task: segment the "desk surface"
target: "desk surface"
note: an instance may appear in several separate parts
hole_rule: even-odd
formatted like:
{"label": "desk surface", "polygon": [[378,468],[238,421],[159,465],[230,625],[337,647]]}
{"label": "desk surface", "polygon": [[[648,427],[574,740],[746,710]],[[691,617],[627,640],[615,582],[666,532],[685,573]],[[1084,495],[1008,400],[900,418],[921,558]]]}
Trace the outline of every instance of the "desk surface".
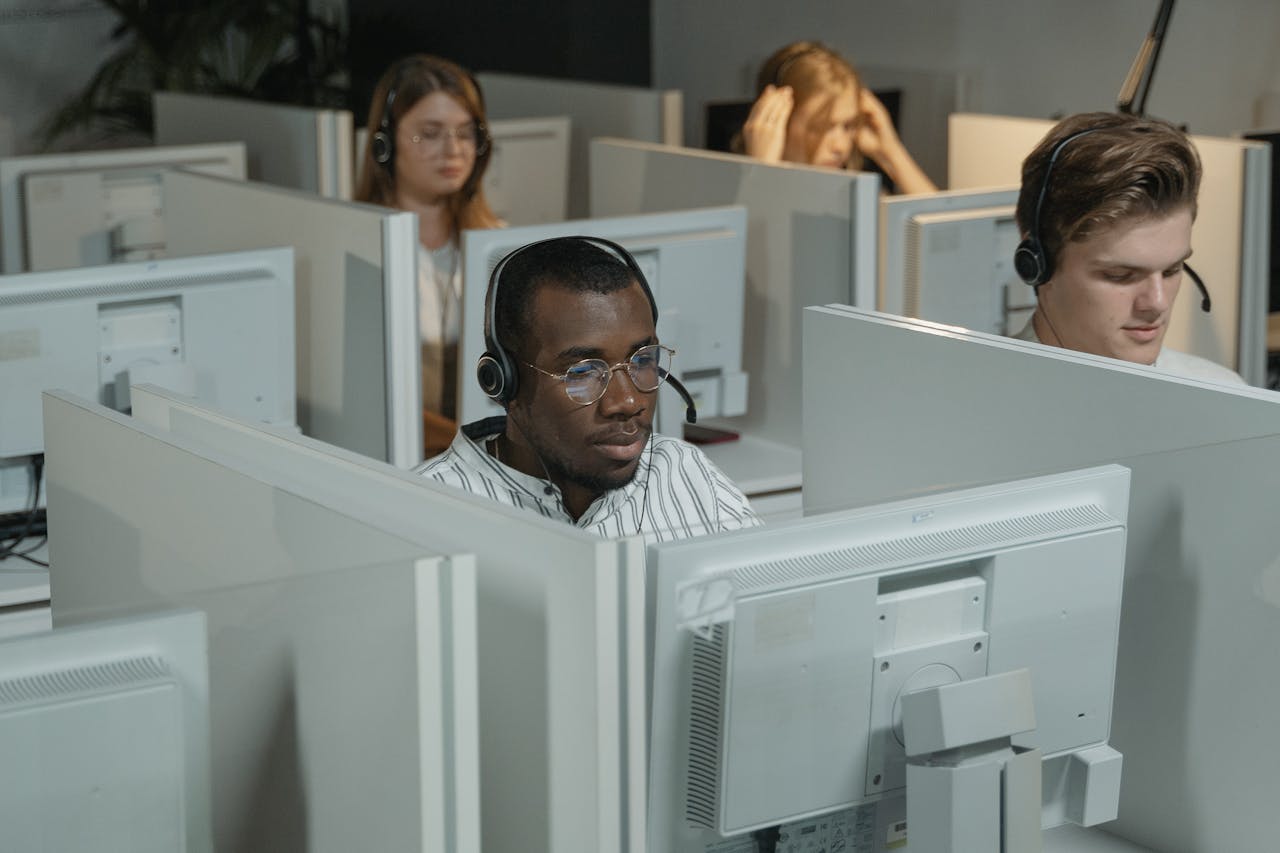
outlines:
{"label": "desk surface", "polygon": [[716,466],[720,468],[749,498],[767,493],[797,490],[801,487],[802,468],[800,448],[742,434],[736,441],[701,445],[702,449]]}
{"label": "desk surface", "polygon": [[1149,848],[1141,847],[1097,829],[1088,829],[1068,824],[1045,831],[1043,838],[1043,853],[1154,853]]}

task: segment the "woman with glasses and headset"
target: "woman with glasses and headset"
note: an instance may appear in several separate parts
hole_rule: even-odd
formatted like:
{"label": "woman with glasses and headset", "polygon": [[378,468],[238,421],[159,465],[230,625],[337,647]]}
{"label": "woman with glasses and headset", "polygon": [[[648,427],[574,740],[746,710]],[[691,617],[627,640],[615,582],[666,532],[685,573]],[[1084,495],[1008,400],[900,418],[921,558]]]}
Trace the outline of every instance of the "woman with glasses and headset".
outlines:
{"label": "woman with glasses and headset", "polygon": [[768,162],[789,162],[857,170],[863,167],[864,158],[872,160],[902,193],[933,192],[937,188],[902,145],[885,107],[862,83],[853,66],[836,52],[818,42],[799,41],[779,49],[766,60],[757,76],[757,98],[734,146],[737,151]]}
{"label": "woman with glasses and headset", "polygon": [[454,430],[461,287],[460,232],[465,229],[502,227],[485,199],[481,185],[491,148],[481,91],[473,77],[457,63],[420,53],[397,61],[384,73],[375,90],[368,119],[369,141],[362,158],[355,199],[417,213],[419,222],[419,324],[422,347],[422,381],[428,455],[448,445]]}

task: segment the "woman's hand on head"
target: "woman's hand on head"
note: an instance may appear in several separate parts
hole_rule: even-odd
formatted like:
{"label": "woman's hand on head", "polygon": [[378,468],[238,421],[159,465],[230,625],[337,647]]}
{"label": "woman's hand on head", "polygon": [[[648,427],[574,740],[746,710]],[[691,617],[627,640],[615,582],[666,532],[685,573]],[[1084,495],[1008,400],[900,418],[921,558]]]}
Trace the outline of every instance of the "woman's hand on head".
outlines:
{"label": "woman's hand on head", "polygon": [[781,161],[785,146],[788,123],[794,106],[794,97],[792,87],[768,85],[754,103],[742,130],[743,143],[746,154],[766,162],[776,163]]}
{"label": "woman's hand on head", "polygon": [[856,146],[863,156],[875,162],[894,181],[900,192],[907,193],[935,192],[937,188],[906,149],[893,126],[888,110],[869,88],[862,87],[859,99],[860,125],[855,141]]}
{"label": "woman's hand on head", "polygon": [[887,154],[902,147],[888,110],[870,89],[864,86],[860,89],[859,110],[861,119],[856,141],[857,148],[866,157],[880,163]]}

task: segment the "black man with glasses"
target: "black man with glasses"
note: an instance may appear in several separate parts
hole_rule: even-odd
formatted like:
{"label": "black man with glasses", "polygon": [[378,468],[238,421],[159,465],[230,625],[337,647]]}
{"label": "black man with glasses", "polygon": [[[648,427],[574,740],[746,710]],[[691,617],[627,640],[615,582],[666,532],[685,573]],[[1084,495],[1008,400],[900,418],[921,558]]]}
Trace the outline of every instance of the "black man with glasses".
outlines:
{"label": "black man with glasses", "polygon": [[597,238],[565,237],[523,246],[501,261],[491,278],[486,301],[486,352],[476,370],[484,391],[504,406],[507,414],[463,426],[448,450],[416,469],[425,477],[612,537],[638,533],[659,542],[760,524],[743,493],[697,448],[677,438],[652,434],[658,387],[668,379],[676,347],[657,338],[655,304],[636,262],[620,247]]}

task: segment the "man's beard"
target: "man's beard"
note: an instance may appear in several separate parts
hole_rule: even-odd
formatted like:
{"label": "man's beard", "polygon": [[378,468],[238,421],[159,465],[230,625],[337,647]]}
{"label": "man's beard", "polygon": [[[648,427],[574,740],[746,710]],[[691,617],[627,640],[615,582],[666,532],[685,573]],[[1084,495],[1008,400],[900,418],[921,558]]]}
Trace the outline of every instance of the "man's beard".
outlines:
{"label": "man's beard", "polygon": [[[534,434],[525,433],[525,437],[531,448],[553,480],[570,482],[590,492],[597,494],[624,487],[633,481],[640,467],[640,459],[627,470],[600,473],[582,470],[576,463],[578,461],[561,452],[558,447],[545,446]],[[640,427],[646,433],[646,449],[651,436],[651,427]]]}

